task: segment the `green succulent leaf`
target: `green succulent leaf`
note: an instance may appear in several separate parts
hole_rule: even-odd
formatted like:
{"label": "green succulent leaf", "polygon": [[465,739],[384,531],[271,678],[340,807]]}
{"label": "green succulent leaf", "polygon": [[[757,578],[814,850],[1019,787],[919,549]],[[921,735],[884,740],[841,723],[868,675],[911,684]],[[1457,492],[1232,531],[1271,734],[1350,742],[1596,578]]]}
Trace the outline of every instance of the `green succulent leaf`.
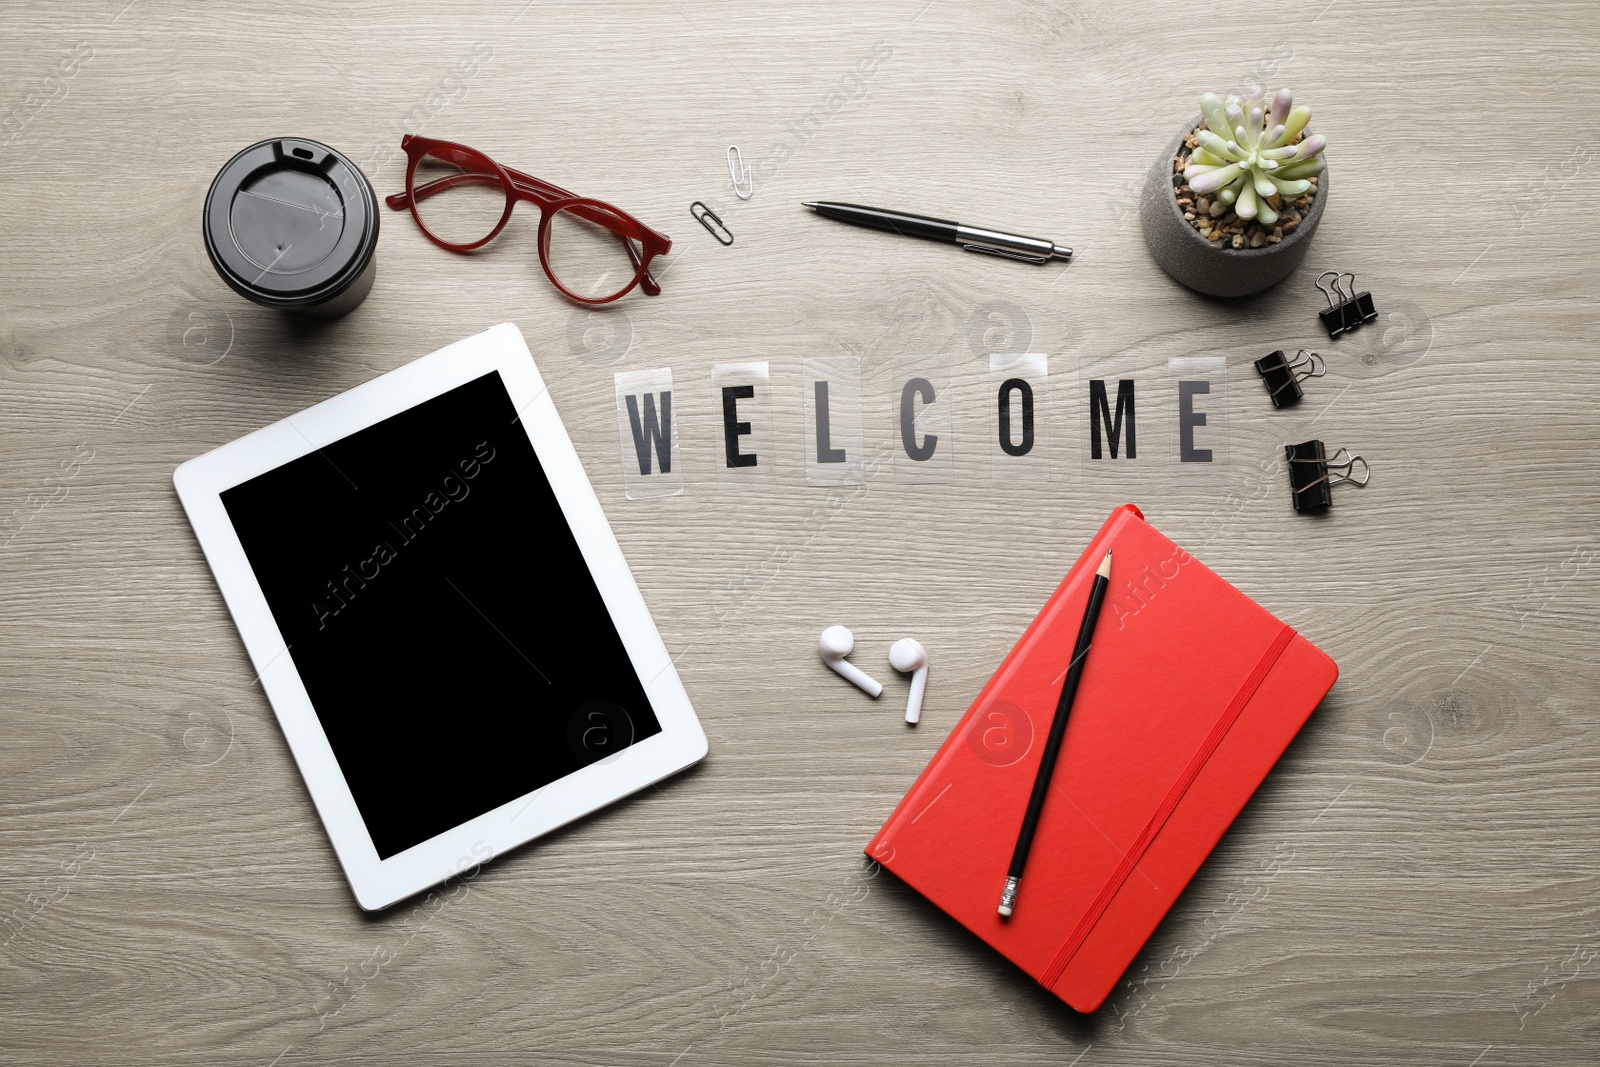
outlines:
{"label": "green succulent leaf", "polygon": [[1247,183],[1239,195],[1235,204],[1235,210],[1239,218],[1248,220],[1254,218],[1257,213],[1258,202],[1254,184]]}
{"label": "green succulent leaf", "polygon": [[1292,107],[1292,93],[1288,88],[1282,88],[1274,96],[1269,114],[1271,123],[1275,126],[1283,124]]}
{"label": "green succulent leaf", "polygon": [[1202,116],[1208,129],[1218,133],[1226,131],[1228,127],[1225,121],[1224,111],[1225,105],[1221,97],[1214,93],[1205,93],[1201,98],[1201,104]]}
{"label": "green succulent leaf", "polygon": [[1322,173],[1326,166],[1325,161],[1320,155],[1307,160],[1297,161],[1274,172],[1274,177],[1285,180],[1301,179],[1313,177]]}
{"label": "green succulent leaf", "polygon": [[1283,123],[1285,131],[1279,141],[1267,147],[1276,147],[1290,142],[1305,128],[1311,117],[1311,109],[1307,106],[1302,105],[1293,108]]}
{"label": "green succulent leaf", "polygon": [[1210,193],[1230,184],[1242,174],[1242,166],[1236,162],[1226,166],[1207,170],[1189,179],[1190,186],[1198,193]]}
{"label": "green succulent leaf", "polygon": [[1243,154],[1237,151],[1230,142],[1209,131],[1200,131],[1197,135],[1197,142],[1199,146],[1214,155],[1230,160],[1237,161],[1242,160]]}

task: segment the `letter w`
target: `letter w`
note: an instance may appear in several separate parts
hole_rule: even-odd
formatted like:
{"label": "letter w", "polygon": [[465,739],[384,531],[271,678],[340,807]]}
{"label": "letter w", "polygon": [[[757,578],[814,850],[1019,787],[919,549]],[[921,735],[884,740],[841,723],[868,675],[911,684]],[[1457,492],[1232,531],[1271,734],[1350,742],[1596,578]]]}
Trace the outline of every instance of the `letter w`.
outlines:
{"label": "letter w", "polygon": [[639,464],[641,475],[649,475],[651,471],[651,445],[653,441],[661,473],[671,473],[672,434],[671,421],[671,390],[660,393],[660,416],[658,421],[655,394],[644,394],[643,417],[641,422],[638,398],[632,394],[626,395],[625,400]]}

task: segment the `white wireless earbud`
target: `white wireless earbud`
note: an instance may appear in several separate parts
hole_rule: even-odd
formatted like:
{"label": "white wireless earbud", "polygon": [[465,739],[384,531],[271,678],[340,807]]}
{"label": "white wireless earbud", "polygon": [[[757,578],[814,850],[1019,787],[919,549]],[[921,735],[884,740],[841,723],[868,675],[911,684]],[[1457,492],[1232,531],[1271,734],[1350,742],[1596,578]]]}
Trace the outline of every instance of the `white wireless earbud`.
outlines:
{"label": "white wireless earbud", "polygon": [[905,717],[907,723],[915,725],[920,721],[921,708],[925,692],[928,669],[928,656],[924,647],[914,639],[904,638],[894,643],[889,652],[889,660],[892,667],[902,673],[913,672]]}
{"label": "white wireless earbud", "polygon": [[854,640],[850,629],[836,625],[827,628],[821,633],[820,652],[823,660],[830,668],[874,698],[882,693],[882,685],[844,659],[853,651]]}

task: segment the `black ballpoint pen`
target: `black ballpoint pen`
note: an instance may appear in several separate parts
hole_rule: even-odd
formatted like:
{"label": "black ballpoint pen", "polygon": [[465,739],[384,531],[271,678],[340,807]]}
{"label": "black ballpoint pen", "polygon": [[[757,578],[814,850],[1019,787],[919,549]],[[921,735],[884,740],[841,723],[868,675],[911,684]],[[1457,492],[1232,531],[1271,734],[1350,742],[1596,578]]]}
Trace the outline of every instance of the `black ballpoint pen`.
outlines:
{"label": "black ballpoint pen", "polygon": [[894,233],[962,245],[967,251],[985,253],[1040,264],[1056,259],[1070,260],[1073,250],[1046,240],[964,225],[949,220],[837,202],[802,202],[804,206],[827,218]]}
{"label": "black ballpoint pen", "polygon": [[1020,883],[1047,795],[1086,658],[1092,643],[1093,634],[1109,581],[1113,553],[1108,551],[1096,572],[1055,713],[1003,888],[997,914],[1003,919],[1013,914]]}

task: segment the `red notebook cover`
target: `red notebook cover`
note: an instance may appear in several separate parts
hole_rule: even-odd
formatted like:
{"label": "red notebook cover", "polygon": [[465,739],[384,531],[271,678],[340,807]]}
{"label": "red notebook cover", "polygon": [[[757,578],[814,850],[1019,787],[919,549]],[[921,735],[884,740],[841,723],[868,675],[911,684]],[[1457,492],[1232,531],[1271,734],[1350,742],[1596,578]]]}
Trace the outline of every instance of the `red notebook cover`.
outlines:
{"label": "red notebook cover", "polygon": [[[865,851],[1079,1012],[1098,1008],[1194,874],[1336,679],[1338,669],[1328,656],[1155,530],[1131,504],[1114,511]],[[1111,579],[1012,917],[1002,921],[996,908],[1097,566],[1114,549]]]}

